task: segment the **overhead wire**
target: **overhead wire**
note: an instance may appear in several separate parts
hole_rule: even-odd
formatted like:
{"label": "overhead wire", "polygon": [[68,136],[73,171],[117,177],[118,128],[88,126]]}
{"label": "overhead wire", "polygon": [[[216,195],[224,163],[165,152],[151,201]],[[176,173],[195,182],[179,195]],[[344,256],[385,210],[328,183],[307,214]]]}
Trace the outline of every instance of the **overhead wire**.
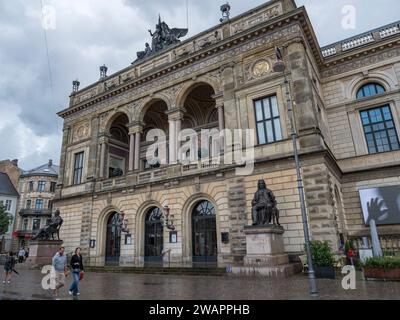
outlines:
{"label": "overhead wire", "polygon": [[[57,111],[55,108],[54,87],[53,82],[53,78],[50,59],[47,36],[46,27],[42,25],[46,55],[47,64],[48,72],[51,97],[52,110],[55,118],[55,122],[57,131],[58,134],[60,132],[59,128],[57,114],[56,116]],[[40,0],[41,11],[42,23],[44,20],[44,10],[43,0]]]}

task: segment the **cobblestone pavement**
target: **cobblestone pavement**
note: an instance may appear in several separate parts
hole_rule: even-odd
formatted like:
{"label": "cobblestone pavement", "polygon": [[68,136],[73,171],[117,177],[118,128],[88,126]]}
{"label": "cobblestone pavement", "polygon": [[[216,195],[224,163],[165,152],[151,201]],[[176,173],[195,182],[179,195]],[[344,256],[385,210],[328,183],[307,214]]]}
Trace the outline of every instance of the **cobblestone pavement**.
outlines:
{"label": "cobblestone pavement", "polygon": [[[215,300],[243,300],[260,299],[264,300],[279,299],[309,299],[307,276],[299,275],[283,280],[278,280],[236,277],[237,276],[209,276],[167,275],[104,273],[87,273],[81,284],[81,294],[78,299],[85,300],[196,300],[210,299]],[[383,299],[400,299],[400,282],[363,281],[358,273],[356,290],[343,290],[341,284],[341,279],[332,280],[318,279],[317,283],[320,294],[317,299],[370,299],[374,300]],[[0,283],[0,300],[49,300],[54,299],[50,291],[42,289],[41,282],[44,275],[37,270],[20,270],[20,276],[14,274],[11,284]],[[62,300],[73,299],[68,294],[68,287],[73,279],[69,276],[66,280],[66,286],[60,290],[60,296]]]}

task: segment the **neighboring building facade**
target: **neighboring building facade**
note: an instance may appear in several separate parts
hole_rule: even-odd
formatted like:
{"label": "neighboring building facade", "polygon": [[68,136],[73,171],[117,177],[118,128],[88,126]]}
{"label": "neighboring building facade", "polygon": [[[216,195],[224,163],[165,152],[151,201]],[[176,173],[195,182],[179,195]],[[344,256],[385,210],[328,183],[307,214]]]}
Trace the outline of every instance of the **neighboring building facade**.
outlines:
{"label": "neighboring building facade", "polygon": [[20,175],[22,171],[18,166],[18,161],[19,160],[16,159],[12,160],[4,160],[0,161],[0,172],[7,173],[10,179],[14,186],[14,188],[18,190],[19,178]]}
{"label": "neighboring building facade", "polygon": [[57,178],[58,180],[59,167],[53,164],[52,160],[49,160],[49,162],[31,170],[23,172],[20,177],[19,184],[19,190],[20,196],[18,208],[18,213],[15,228],[17,240],[14,244],[14,248],[28,245],[28,242],[32,235],[38,232],[40,228],[44,227],[47,221],[51,216],[54,206],[54,201]]}
{"label": "neighboring building facade", "polygon": [[[292,0],[274,0],[254,9],[145,59],[135,62],[129,67],[71,95],[69,107],[58,114],[64,119],[62,150],[56,200],[64,221],[61,234],[68,252],[80,245],[89,264],[101,266],[105,264],[136,265],[156,261],[167,263],[169,251],[172,263],[183,266],[209,262],[222,266],[241,263],[246,252],[244,226],[251,224],[251,203],[259,179],[265,179],[267,186],[274,192],[280,211],[280,221],[285,230],[284,237],[285,251],[293,256],[303,253],[304,238],[292,145],[283,74],[274,72],[272,67],[276,59],[275,47],[281,47],[293,101],[310,230],[313,239],[328,240],[336,251],[347,238],[358,243],[362,236],[369,236],[369,227],[364,223],[359,190],[368,188],[400,185],[400,154],[398,141],[400,125],[400,42],[399,23],[395,23],[324,48],[320,48],[304,7],[297,8]],[[256,137],[254,173],[243,176],[236,175],[237,165],[202,163],[186,165],[176,160],[190,155],[190,151],[179,158],[176,138],[179,130],[191,128],[200,133],[201,129],[253,129]],[[147,133],[155,128],[164,130],[168,144],[169,165],[152,166],[145,160],[150,143],[145,141]],[[394,247],[400,236],[399,224],[378,226],[380,234],[389,238]],[[121,210],[125,215],[126,230],[122,233],[118,223]],[[175,227],[173,231],[167,228],[165,222],[167,210]]]}
{"label": "neighboring building facade", "polygon": [[4,207],[6,212],[12,217],[12,219],[7,232],[4,234],[0,234],[0,252],[7,252],[11,250],[12,246],[12,237],[13,227],[15,223],[16,216],[16,212],[18,200],[19,195],[10,178],[6,173],[0,172],[0,204]]}

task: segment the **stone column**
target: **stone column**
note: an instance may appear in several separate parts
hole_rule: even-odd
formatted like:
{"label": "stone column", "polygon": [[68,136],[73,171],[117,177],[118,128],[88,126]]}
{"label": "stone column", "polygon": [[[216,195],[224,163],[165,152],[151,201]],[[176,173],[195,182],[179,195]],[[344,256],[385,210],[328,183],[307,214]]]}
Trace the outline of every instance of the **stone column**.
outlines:
{"label": "stone column", "polygon": [[169,164],[173,164],[176,163],[176,142],[176,121],[171,119],[169,119]]}
{"label": "stone column", "polygon": [[175,164],[179,160],[177,154],[178,156],[178,151],[180,147],[180,143],[178,140],[178,136],[181,130],[182,122],[183,117],[186,109],[177,107],[167,111],[169,122],[169,164]]}
{"label": "stone column", "polygon": [[91,180],[97,178],[98,174],[97,160],[98,146],[98,138],[99,128],[100,122],[98,117],[96,117],[92,119],[91,124],[91,141],[89,151],[88,174],[87,180]]}
{"label": "stone column", "polygon": [[143,129],[144,124],[140,121],[135,121],[127,125],[128,129],[129,127],[129,134],[130,138],[129,145],[129,164],[128,169],[129,171],[138,170],[140,169],[140,147],[141,133]]}
{"label": "stone column", "polygon": [[63,131],[62,146],[60,160],[60,166],[58,178],[58,185],[62,187],[64,183],[65,179],[65,171],[67,152],[67,148],[69,141],[70,131],[70,127],[68,126],[64,126]]}
{"label": "stone column", "polygon": [[177,161],[180,161],[181,159],[181,155],[179,154],[179,150],[181,146],[181,143],[178,138],[179,138],[179,134],[181,130],[181,122],[182,122],[181,118],[180,118],[176,120],[176,149]]}
{"label": "stone column", "polygon": [[107,137],[103,136],[99,139],[100,145],[100,159],[99,172],[99,176],[100,178],[104,178],[105,176],[105,171],[106,153],[106,149]]}
{"label": "stone column", "polygon": [[130,141],[129,148],[129,165],[128,169],[129,171],[133,171],[134,169],[134,163],[135,145],[135,133],[131,133],[130,131],[129,136]]}
{"label": "stone column", "polygon": [[225,122],[229,127],[229,129],[238,129],[238,112],[236,104],[235,95],[235,91],[234,66],[233,62],[221,67],[221,75],[223,87],[223,93],[221,93],[221,101],[223,101],[223,109]]}
{"label": "stone column", "polygon": [[290,88],[293,101],[293,108],[295,115],[297,131],[299,135],[300,148],[314,147],[323,145],[322,138],[318,129],[318,117],[316,109],[314,105],[313,88],[309,72],[310,67],[303,41],[299,38],[297,38],[287,45],[287,57],[284,58],[288,65],[287,68],[287,72],[290,72],[289,78],[290,84]]}
{"label": "stone column", "polygon": [[135,134],[135,144],[134,142],[135,148],[135,153],[134,170],[139,170],[140,168],[140,147],[141,131],[138,130]]}
{"label": "stone column", "polygon": [[219,129],[220,131],[224,130],[224,109],[223,105],[219,105],[218,107],[217,105],[218,113],[218,117]]}

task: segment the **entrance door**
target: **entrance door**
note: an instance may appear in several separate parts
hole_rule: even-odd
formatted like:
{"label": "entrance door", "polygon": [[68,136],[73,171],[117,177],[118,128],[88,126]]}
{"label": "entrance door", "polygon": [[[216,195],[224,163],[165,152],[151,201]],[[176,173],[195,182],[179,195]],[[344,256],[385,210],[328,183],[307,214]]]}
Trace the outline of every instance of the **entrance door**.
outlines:
{"label": "entrance door", "polygon": [[119,265],[120,252],[121,236],[121,231],[119,223],[119,217],[118,213],[114,213],[109,217],[107,225],[106,248],[106,257],[105,257],[107,265]]}
{"label": "entrance door", "polygon": [[200,265],[211,266],[216,265],[217,259],[217,243],[216,220],[215,207],[208,201],[202,201],[195,206],[192,213],[192,225],[193,263]]}
{"label": "entrance door", "polygon": [[156,207],[150,209],[146,216],[145,223],[145,262],[151,264],[158,264],[162,263],[163,239],[163,227],[161,219],[162,213],[160,209]]}

